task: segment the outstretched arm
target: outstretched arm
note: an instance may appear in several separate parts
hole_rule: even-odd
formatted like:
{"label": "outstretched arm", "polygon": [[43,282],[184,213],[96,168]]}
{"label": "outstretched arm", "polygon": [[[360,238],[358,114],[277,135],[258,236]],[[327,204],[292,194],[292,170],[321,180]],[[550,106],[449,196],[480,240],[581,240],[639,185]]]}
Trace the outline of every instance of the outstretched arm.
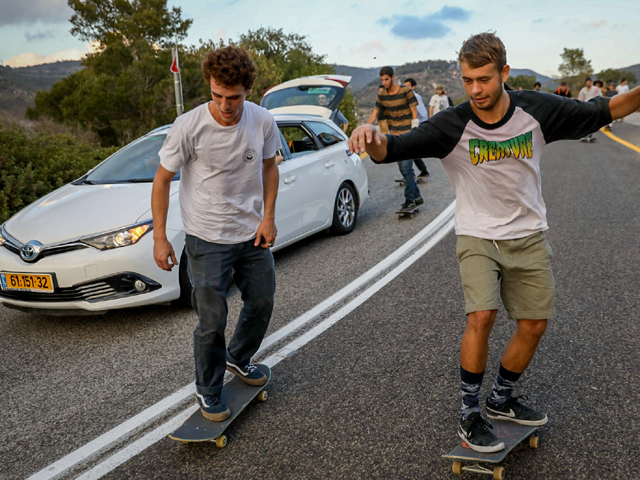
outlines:
{"label": "outstretched arm", "polygon": [[640,108],[640,86],[638,86],[626,93],[617,95],[611,98],[609,105],[612,118],[614,120],[624,117],[634,112]]}

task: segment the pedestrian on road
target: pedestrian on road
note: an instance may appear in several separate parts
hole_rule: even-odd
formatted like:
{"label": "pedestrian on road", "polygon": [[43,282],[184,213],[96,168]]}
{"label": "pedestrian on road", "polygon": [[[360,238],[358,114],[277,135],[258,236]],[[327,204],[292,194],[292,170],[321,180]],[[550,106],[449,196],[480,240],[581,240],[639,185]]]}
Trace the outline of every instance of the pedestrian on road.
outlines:
{"label": "pedestrian on road", "polygon": [[[380,110],[378,116],[378,122],[380,131],[382,134],[386,134],[390,132],[389,131],[387,121],[384,115],[384,111]],[[378,88],[378,96],[387,92],[383,85],[379,85]]]}
{"label": "pedestrian on road", "polygon": [[429,105],[429,117],[431,117],[437,113],[444,110],[450,106],[449,100],[444,92],[444,88],[441,84],[436,87],[436,94],[431,97]]}
{"label": "pedestrian on road", "polygon": [[[419,125],[418,115],[416,107],[417,101],[413,91],[408,87],[398,85],[395,81],[394,71],[392,67],[386,66],[379,71],[380,78],[385,90],[378,95],[373,112],[366,122],[372,125],[382,111],[387,122],[390,136],[396,136],[408,132]],[[405,201],[401,206],[401,211],[412,211],[416,206],[425,203],[417,185],[413,167],[414,159],[408,159],[397,163],[405,184]]]}
{"label": "pedestrian on road", "polygon": [[[416,98],[418,103],[416,107],[418,114],[419,124],[428,120],[428,113],[422,98],[415,90],[417,83],[414,78],[407,78],[404,82],[405,86],[406,86],[412,90]],[[421,179],[429,177],[428,170],[425,163],[423,159],[414,159],[414,162],[419,171],[418,179]]]}
{"label": "pedestrian on road", "polygon": [[[623,94],[629,91],[629,86],[627,83],[627,79],[622,77],[620,85],[619,84],[616,88],[616,92],[617,90],[618,94]],[[624,120],[621,118],[617,120],[615,121],[617,122],[621,122]]]}
{"label": "pedestrian on road", "polygon": [[555,92],[556,95],[572,98],[572,95],[570,91],[567,86],[566,82],[562,82],[561,85]]}
{"label": "pedestrian on road", "polygon": [[[602,96],[601,89],[597,86],[592,84],[592,81],[590,77],[585,78],[585,86],[580,90],[578,98],[581,101],[586,102],[594,98]],[[593,138],[593,134],[589,133],[586,137],[579,139],[583,141],[591,142]]]}
{"label": "pedestrian on road", "polygon": [[468,319],[460,350],[460,362],[462,405],[458,434],[472,449],[482,452],[495,452],[504,448],[504,442],[493,433],[490,424],[482,418],[479,397],[488,357],[488,339],[497,315],[500,297],[510,318],[516,319],[516,330],[503,353],[499,370],[486,403],[487,417],[528,425],[544,425],[548,416],[524,404],[526,397],[513,395],[517,382],[529,364],[546,329],[548,319],[555,315],[555,287],[550,261],[552,252],[544,233],[547,229],[546,208],[541,195],[540,160],[544,145],[558,140],[579,138],[619,118],[634,112],[640,105],[640,87],[611,99],[599,97],[589,102],[581,102],[542,92],[504,90],[510,72],[503,43],[492,33],[483,33],[467,39],[458,53],[463,86],[471,100],[440,113],[410,132],[400,136],[383,136],[367,125],[354,129],[349,144],[353,152],[366,151],[375,163],[391,163],[418,156],[440,158],[456,193],[455,231],[458,236],[457,251]]}
{"label": "pedestrian on road", "polygon": [[[187,271],[193,289],[192,304],[200,320],[194,332],[194,348],[197,402],[205,418],[214,421],[225,421],[231,412],[221,399],[225,369],[239,376],[245,383],[255,386],[265,385],[267,378],[250,362],[263,340],[273,310],[275,286],[274,260],[270,248],[276,239],[275,206],[279,180],[276,153],[281,147],[279,130],[270,111],[245,100],[251,92],[256,75],[256,66],[246,50],[230,46],[207,53],[202,64],[203,76],[211,91],[212,100],[178,117],[173,124],[159,153],[161,161],[153,183],[152,208],[154,231],[154,258],[160,269],[170,270],[177,265],[175,251],[165,235],[171,181],[177,172],[181,172],[179,193],[182,219],[186,236]],[[241,292],[244,304],[227,350],[224,335],[227,322],[227,292],[231,275]]]}
{"label": "pedestrian on road", "polygon": [[534,90],[537,91],[541,91],[541,83],[539,82],[535,82],[534,85]]}
{"label": "pedestrian on road", "polygon": [[[617,95],[618,93],[616,89],[616,87],[614,83],[608,83],[608,88],[605,95],[604,96],[608,98],[611,98]],[[613,123],[611,123],[607,126],[605,126],[605,131],[610,131],[612,127]]]}

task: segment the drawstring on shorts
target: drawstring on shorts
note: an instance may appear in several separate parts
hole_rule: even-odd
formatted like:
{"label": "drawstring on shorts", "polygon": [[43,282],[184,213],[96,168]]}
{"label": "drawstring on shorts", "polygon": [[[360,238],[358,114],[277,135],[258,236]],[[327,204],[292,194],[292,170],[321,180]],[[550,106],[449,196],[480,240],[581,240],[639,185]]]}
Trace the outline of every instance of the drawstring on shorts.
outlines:
{"label": "drawstring on shorts", "polygon": [[495,240],[492,240],[492,241],[498,252],[499,254],[500,252],[498,245]]}

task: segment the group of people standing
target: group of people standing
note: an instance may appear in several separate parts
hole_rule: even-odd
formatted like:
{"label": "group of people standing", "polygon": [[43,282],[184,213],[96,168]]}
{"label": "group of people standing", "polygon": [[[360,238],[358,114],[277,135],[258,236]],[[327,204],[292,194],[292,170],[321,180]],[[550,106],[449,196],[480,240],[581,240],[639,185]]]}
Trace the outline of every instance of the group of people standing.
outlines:
{"label": "group of people standing", "polygon": [[[436,93],[431,98],[428,105],[428,110],[420,94],[415,91],[417,83],[414,78],[406,78],[403,86],[395,82],[395,73],[392,67],[386,66],[379,71],[381,83],[379,87],[374,109],[366,124],[373,124],[377,119],[381,134],[400,135],[406,133],[422,124],[434,115],[453,105],[453,101],[446,94],[445,88],[441,85],[436,86]],[[414,163],[419,171],[417,178],[419,180],[429,177],[429,173],[422,157],[397,163],[405,186],[405,202],[401,204],[400,212],[409,212],[425,202],[421,195],[413,168]]]}

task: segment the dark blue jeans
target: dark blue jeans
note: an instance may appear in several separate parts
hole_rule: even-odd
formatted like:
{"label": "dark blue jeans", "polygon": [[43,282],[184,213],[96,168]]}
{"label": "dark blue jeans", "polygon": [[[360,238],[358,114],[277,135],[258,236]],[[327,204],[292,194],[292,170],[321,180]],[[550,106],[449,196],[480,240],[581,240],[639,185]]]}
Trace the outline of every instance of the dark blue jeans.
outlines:
{"label": "dark blue jeans", "polygon": [[415,172],[414,174],[413,166],[414,160],[405,160],[397,162],[400,172],[403,176],[405,185],[405,189],[404,193],[406,202],[413,202],[417,198],[421,196],[416,181]]}
{"label": "dark blue jeans", "polygon": [[186,235],[186,251],[188,259],[188,273],[193,288],[192,297],[193,307],[199,318],[199,323],[194,332],[194,350],[196,377],[196,388],[198,393],[207,395],[218,394],[222,391],[223,381],[226,365],[225,332],[228,310],[226,298],[231,276],[241,292],[243,306],[233,335],[228,348],[229,355],[240,365],[246,365],[259,348],[267,329],[274,306],[275,280],[274,260],[270,249],[253,246],[254,240],[230,245],[212,243],[191,235]]}

